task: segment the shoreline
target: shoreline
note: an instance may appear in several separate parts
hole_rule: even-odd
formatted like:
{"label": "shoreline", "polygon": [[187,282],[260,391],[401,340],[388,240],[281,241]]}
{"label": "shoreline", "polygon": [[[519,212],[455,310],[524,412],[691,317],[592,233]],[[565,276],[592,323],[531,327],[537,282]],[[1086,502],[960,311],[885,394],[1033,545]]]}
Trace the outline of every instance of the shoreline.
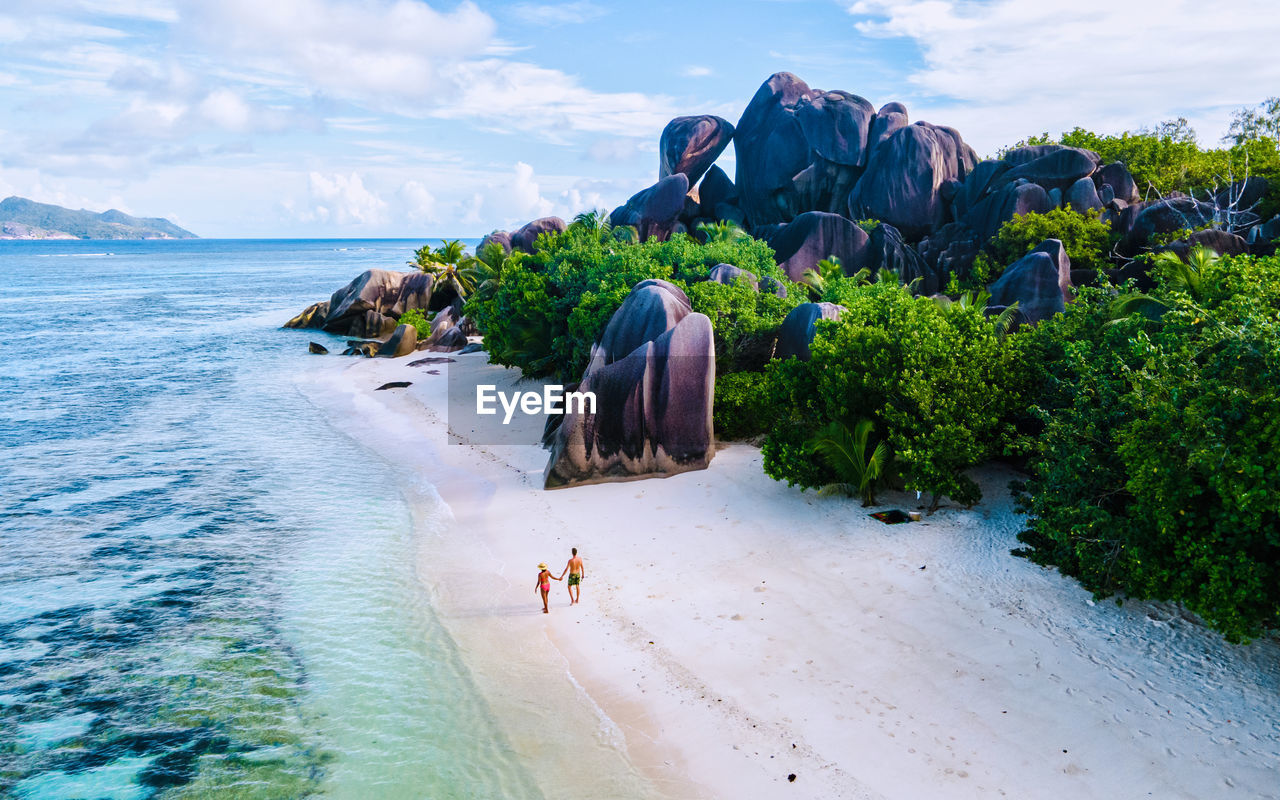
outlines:
{"label": "shoreline", "polygon": [[[720,448],[707,470],[654,480],[541,490],[546,454],[539,446],[482,446],[448,443],[443,418],[447,369],[485,370],[502,389],[517,377],[478,354],[454,357],[433,376],[402,359],[360,359],[326,375],[319,388],[343,427],[364,447],[402,468],[415,519],[427,512],[415,493],[438,494],[453,515],[441,532],[420,535],[419,577],[516,751],[544,793],[572,797],[974,797],[1208,796],[1279,797],[1269,765],[1280,759],[1280,643],[1273,639],[1235,647],[1163,603],[1098,603],[1070,579],[1008,554],[1020,526],[1005,488],[1013,473],[998,467],[982,470],[984,502],[969,512],[945,508],[922,524],[883,526],[852,501],[817,498],[764,477],[756,448],[736,443]],[[588,565],[581,606],[569,608],[562,584],[553,584],[552,613],[544,616],[531,589],[537,561],[546,560],[556,575],[571,546],[578,546]],[[374,387],[393,380],[412,380],[412,387],[374,393]],[[914,498],[889,494],[884,499],[914,509]]]}

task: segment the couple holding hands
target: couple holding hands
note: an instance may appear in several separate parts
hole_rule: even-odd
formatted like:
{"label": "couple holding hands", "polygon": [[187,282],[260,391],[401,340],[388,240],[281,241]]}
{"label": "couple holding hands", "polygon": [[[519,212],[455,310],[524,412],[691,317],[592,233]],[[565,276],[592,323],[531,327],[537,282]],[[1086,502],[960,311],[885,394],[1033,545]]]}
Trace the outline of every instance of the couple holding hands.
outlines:
{"label": "couple holding hands", "polygon": [[559,577],[554,576],[548,571],[546,562],[538,564],[539,571],[535,591],[540,591],[543,604],[543,613],[549,613],[548,602],[548,597],[552,580],[562,580],[568,573],[568,590],[572,606],[580,601],[580,584],[585,576],[583,561],[579,555],[576,546],[571,551],[571,557]]}

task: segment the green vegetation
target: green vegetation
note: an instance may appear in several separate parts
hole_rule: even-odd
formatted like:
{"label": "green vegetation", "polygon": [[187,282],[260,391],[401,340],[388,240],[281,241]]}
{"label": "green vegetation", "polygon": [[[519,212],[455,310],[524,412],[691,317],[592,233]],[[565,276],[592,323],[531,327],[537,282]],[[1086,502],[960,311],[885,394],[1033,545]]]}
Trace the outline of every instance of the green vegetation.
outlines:
{"label": "green vegetation", "polygon": [[770,419],[769,405],[765,390],[767,375],[762,372],[737,372],[717,375],[713,408],[713,423],[716,436],[722,439],[735,440],[749,439],[762,435],[768,430]]}
{"label": "green vegetation", "polygon": [[846,422],[832,421],[818,431],[805,447],[809,453],[819,455],[841,480],[821,487],[820,494],[837,494],[862,498],[864,507],[876,504],[875,491],[883,484],[890,458],[885,441],[878,441],[873,448],[871,438],[875,424],[869,419],[861,419],[851,429]]}
{"label": "green vegetation", "polygon": [[1043,428],[1031,438],[1030,476],[1019,502],[1031,519],[1023,553],[1041,563],[1055,564],[1100,596],[1114,594],[1180,601],[1234,641],[1280,627],[1280,491],[1273,479],[1280,460],[1280,258],[1214,258],[1201,253],[1190,266],[1168,257],[1155,263],[1158,287],[1140,303],[1133,294],[1114,301],[1106,290],[1085,289],[1063,315],[1016,339],[1041,391],[1033,409]]}
{"label": "green vegetation", "polygon": [[1156,126],[1114,135],[1095,133],[1078,127],[1054,139],[1045,133],[1014,145],[1055,143],[1088,149],[1098,153],[1104,163],[1121,162],[1128,168],[1144,198],[1151,199],[1178,191],[1203,199],[1209,194],[1247,176],[1261,176],[1268,180],[1270,188],[1254,212],[1266,219],[1280,212],[1280,104],[1280,98],[1271,98],[1256,107],[1236,111],[1223,147],[1201,147],[1186,119],[1167,121]]}
{"label": "green vegetation", "polygon": [[772,252],[764,243],[747,237],[713,238],[704,245],[684,234],[664,242],[628,243],[617,239],[616,231],[580,218],[566,232],[541,236],[533,255],[507,262],[492,292],[478,292],[465,309],[484,333],[491,361],[518,368],[531,377],[553,376],[564,381],[576,380],[586,367],[592,345],[635,284],[651,277],[670,281],[688,292],[695,311],[708,314],[714,326],[719,367],[727,372],[752,364],[758,369],[767,361],[766,342],[797,300],[784,300],[743,285],[730,286],[708,283],[705,276],[718,263],[730,263],[755,274],[786,282],[786,277],[774,262]]}
{"label": "green vegetation", "polygon": [[434,248],[425,246],[415,251],[415,259],[408,264],[434,277],[437,290],[445,288],[451,289],[458,297],[465,298],[475,287],[474,281],[467,269],[468,261],[464,246],[459,240],[443,240],[441,246]]}
{"label": "green vegetation", "polygon": [[428,338],[430,334],[431,323],[426,312],[421,309],[411,309],[400,316],[398,320],[398,324],[405,324],[412,325],[416,330],[417,336],[419,340]]}
{"label": "green vegetation", "polygon": [[808,362],[792,359],[771,365],[768,388],[774,421],[763,447],[765,471],[771,476],[808,489],[852,481],[827,460],[814,460],[812,444],[830,424],[869,419],[883,435],[889,453],[901,468],[905,488],[932,493],[934,508],[944,495],[969,506],[982,496],[964,470],[1001,453],[1013,441],[1013,416],[1025,407],[1028,391],[1013,346],[998,325],[984,318],[983,305],[971,297],[967,302],[942,303],[913,295],[891,277],[869,285],[846,277],[834,282],[823,298],[846,307],[839,321],[820,321]]}
{"label": "green vegetation", "polygon": [[[1006,266],[1021,258],[1047,239],[1058,239],[1062,242],[1073,269],[1098,269],[1108,266],[1107,256],[1111,245],[1109,224],[1101,220],[1098,212],[1080,213],[1073,210],[1058,208],[1042,214],[1034,212],[1015,216],[1003,224],[991,242],[991,250],[996,263]],[[988,281],[998,278],[998,272],[989,276]]]}

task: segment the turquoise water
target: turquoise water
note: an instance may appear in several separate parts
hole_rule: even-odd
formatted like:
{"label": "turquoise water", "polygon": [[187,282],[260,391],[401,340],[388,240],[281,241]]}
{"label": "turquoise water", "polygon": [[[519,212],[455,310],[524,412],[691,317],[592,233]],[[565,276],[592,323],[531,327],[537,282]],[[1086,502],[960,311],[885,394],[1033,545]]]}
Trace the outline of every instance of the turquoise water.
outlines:
{"label": "turquoise water", "polygon": [[281,322],[370,266],[398,268],[410,257],[417,241],[192,241],[168,242],[0,242],[0,657],[0,794],[21,798],[274,797],[538,797],[473,684],[414,575],[415,532],[393,469],[332,428],[297,388],[302,378],[333,363],[306,354],[306,342],[323,334],[279,330]]}

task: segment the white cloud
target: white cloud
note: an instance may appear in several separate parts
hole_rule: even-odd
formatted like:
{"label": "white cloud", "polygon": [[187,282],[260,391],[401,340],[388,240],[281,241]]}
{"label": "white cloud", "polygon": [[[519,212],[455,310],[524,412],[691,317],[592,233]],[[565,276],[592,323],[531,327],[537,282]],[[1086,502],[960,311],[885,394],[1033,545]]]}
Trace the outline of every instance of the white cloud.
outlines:
{"label": "white cloud", "polygon": [[563,141],[570,131],[656,137],[672,115],[670,99],[635,92],[602,93],[584,88],[577,79],[562,72],[526,63],[486,59],[456,64],[452,69],[460,94],[454,102],[436,108],[431,115],[443,118],[479,118],[501,130],[513,129],[537,132],[550,139]]}
{"label": "white cloud", "polygon": [[403,217],[411,223],[419,225],[435,223],[439,221],[437,213],[437,201],[430,191],[420,182],[411,180],[404,183],[397,193],[403,210]]}
{"label": "white cloud", "polygon": [[533,25],[555,27],[567,24],[580,24],[598,19],[608,13],[607,9],[594,3],[581,1],[576,2],[539,4],[533,3],[519,3],[509,8],[509,13],[518,20]]}
{"label": "white cloud", "polygon": [[[469,1],[446,13],[411,0],[273,0],[224,0],[216,4],[188,0],[181,24],[184,34],[205,48],[224,51],[242,71],[294,77],[303,90],[348,100],[364,108],[412,117],[432,116],[450,119],[473,119],[492,129],[530,131],[555,141],[571,131],[634,133],[659,129],[670,116],[671,100],[635,92],[600,92],[584,88],[576,77],[557,70],[485,54],[510,52],[494,38],[495,21]],[[589,4],[571,3],[534,8],[590,13]]]}
{"label": "white cloud", "polygon": [[366,188],[360,175],[354,172],[349,175],[337,174],[326,176],[313,171],[309,176],[310,207],[299,215],[303,221],[326,223],[339,226],[360,225],[378,226],[386,221],[387,203],[376,193]]}
{"label": "white cloud", "polygon": [[688,65],[680,73],[685,77],[707,77],[714,74],[712,69],[708,67],[700,65]]}
{"label": "white cloud", "polygon": [[172,4],[163,0],[80,0],[81,7],[90,12],[110,16],[166,23],[172,23],[178,20],[178,13]]}
{"label": "white cloud", "polygon": [[1080,125],[1109,132],[1130,129],[1181,114],[1188,116],[1208,144],[1222,133],[1231,110],[1273,94],[1280,83],[1280,60],[1257,55],[1271,52],[1280,38],[1280,21],[1273,0],[1244,0],[1230,4],[1207,4],[1194,0],[1040,0],[1034,3],[1005,0],[982,4],[953,0],[865,0],[848,7],[859,31],[868,36],[909,38],[918,46],[924,65],[910,76],[934,121],[953,125],[987,151],[1026,134],[1047,130],[1054,133]]}

